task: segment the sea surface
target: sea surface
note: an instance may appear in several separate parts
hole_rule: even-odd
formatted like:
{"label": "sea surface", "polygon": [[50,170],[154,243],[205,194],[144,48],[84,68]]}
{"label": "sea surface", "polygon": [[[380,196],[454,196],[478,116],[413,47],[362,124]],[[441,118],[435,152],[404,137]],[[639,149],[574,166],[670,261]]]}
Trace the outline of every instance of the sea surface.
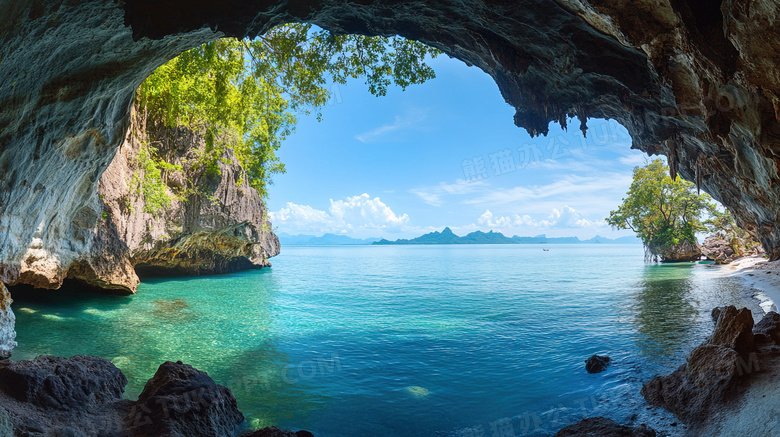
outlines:
{"label": "sea surface", "polygon": [[[129,378],[126,397],[135,399],[161,362],[181,360],[209,373],[217,382],[232,388],[249,427],[275,425],[286,428],[311,430],[316,436],[542,436],[588,416],[603,415],[625,423],[646,422],[673,430],[673,417],[648,410],[639,393],[642,383],[658,373],[669,373],[683,363],[685,355],[712,331],[711,308],[722,305],[748,306],[759,316],[758,303],[737,279],[724,277],[721,268],[692,263],[645,265],[641,245],[458,245],[452,246],[379,246],[285,247],[269,269],[208,277],[144,280],[134,297],[102,296],[72,289],[53,292],[14,293],[18,335],[14,359],[28,359],[40,354],[92,354],[112,360]],[[607,372],[587,375],[583,361],[594,353],[613,358]]]}

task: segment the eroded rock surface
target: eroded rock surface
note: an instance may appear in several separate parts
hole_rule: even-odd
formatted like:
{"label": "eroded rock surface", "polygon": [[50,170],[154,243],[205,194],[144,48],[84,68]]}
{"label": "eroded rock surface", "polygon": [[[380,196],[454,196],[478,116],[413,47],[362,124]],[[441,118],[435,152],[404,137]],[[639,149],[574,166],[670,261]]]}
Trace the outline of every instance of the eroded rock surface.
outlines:
{"label": "eroded rock surface", "polygon": [[128,380],[110,361],[96,357],[79,355],[68,358],[41,355],[33,360],[17,361],[0,361],[0,432],[12,427],[14,435],[33,437],[68,436],[103,437],[153,436],[158,437],[232,437],[244,419],[229,388],[216,384],[207,374],[180,362],[165,362],[158,370],[135,402],[121,398]]}
{"label": "eroded rock surface", "polygon": [[635,428],[621,425],[614,421],[603,417],[593,417],[584,419],[572,425],[565,427],[555,434],[555,437],[656,437],[656,432],[644,425]]}
{"label": "eroded rock surface", "polygon": [[675,246],[669,248],[665,248],[660,254],[661,260],[664,262],[687,262],[700,260],[702,256],[701,248],[698,243],[692,243],[684,240],[683,242]]}
{"label": "eroded rock surface", "polygon": [[11,307],[12,301],[10,294],[4,284],[0,281],[0,360],[10,358],[13,349],[17,346],[15,339],[16,335],[15,328],[15,316]]}
{"label": "eroded rock surface", "polygon": [[148,381],[144,389],[125,420],[132,436],[193,437],[233,436],[244,419],[237,407],[236,400],[228,388],[216,384],[207,374],[181,362],[166,362],[159,367],[153,378]]}
{"label": "eroded rock surface", "polygon": [[40,356],[30,361],[0,361],[0,403],[7,413],[16,435],[39,437],[56,435],[75,436],[119,436],[123,418],[132,401],[121,399],[127,380],[120,370],[107,360],[96,357],[78,355],[69,359],[51,356]]}
{"label": "eroded rock surface", "polygon": [[[279,243],[266,216],[265,205],[255,189],[251,188],[235,155],[229,148],[218,162],[219,174],[208,174],[202,166],[194,165],[205,146],[205,139],[184,127],[148,132],[141,115],[133,111],[131,127],[117,154],[99,181],[98,196],[103,206],[98,235],[86,263],[99,268],[85,269],[90,275],[68,275],[107,290],[111,286],[132,292],[139,281],[136,274],[157,275],[195,275],[220,273],[270,266],[268,259],[280,253]],[[138,157],[144,144],[154,144],[158,154],[171,164],[181,166],[182,170],[162,173],[172,205],[154,213],[145,209],[146,200],[139,189],[138,181],[143,179],[145,173]],[[118,266],[113,270],[99,267]],[[181,192],[189,192],[186,198]]]}
{"label": "eroded rock surface", "polygon": [[663,406],[694,427],[702,424],[711,414],[719,408],[736,400],[745,387],[743,376],[756,370],[756,357],[753,333],[753,320],[750,310],[743,308],[739,310],[733,305],[720,310],[716,327],[710,339],[692,351],[685,364],[669,375],[656,377],[644,385],[641,392],[650,406]]}

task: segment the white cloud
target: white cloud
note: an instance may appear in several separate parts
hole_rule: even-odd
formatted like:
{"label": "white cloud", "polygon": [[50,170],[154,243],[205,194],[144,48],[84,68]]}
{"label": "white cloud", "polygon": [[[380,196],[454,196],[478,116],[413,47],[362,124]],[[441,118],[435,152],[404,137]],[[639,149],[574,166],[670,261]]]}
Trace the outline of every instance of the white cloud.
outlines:
{"label": "white cloud", "polygon": [[480,196],[463,201],[467,204],[482,205],[489,207],[512,205],[526,205],[531,204],[545,208],[549,211],[550,205],[543,200],[548,200],[559,204],[575,204],[579,205],[596,204],[603,204],[606,200],[610,205],[614,203],[613,197],[620,199],[631,182],[632,176],[628,174],[614,173],[606,173],[596,176],[590,176],[586,177],[570,175],[550,184],[542,185],[519,186],[511,188],[496,188],[484,191]]}
{"label": "white cloud", "polygon": [[396,228],[408,222],[409,220],[408,215],[404,214],[400,216],[396,215],[392,210],[377,197],[371,199],[367,192],[359,196],[348,197],[346,200],[330,201],[331,205],[329,210],[332,217],[339,223],[350,228],[354,226],[377,229]]}
{"label": "white cloud", "polygon": [[270,218],[273,224],[282,232],[294,234],[302,234],[312,233],[316,234],[331,233],[343,234],[348,233],[355,236],[377,236],[379,231],[392,232],[399,232],[401,228],[409,222],[409,218],[407,214],[398,215],[378,197],[372,198],[366,193],[358,196],[348,197],[342,200],[330,200],[330,206],[328,211],[318,210],[308,205],[301,205],[290,202],[278,211],[270,213]]}
{"label": "white cloud", "polygon": [[476,193],[483,191],[488,185],[486,181],[467,181],[459,179],[454,183],[450,184],[441,181],[438,185],[411,189],[409,192],[418,196],[425,202],[433,206],[440,206],[444,204],[443,196],[462,195]]}
{"label": "white cloud", "polygon": [[374,142],[391,133],[399,130],[417,127],[420,123],[426,119],[427,115],[427,110],[422,110],[419,109],[410,111],[402,116],[395,116],[394,121],[388,124],[385,124],[367,132],[362,133],[355,136],[355,139],[363,143],[367,143]]}
{"label": "white cloud", "polygon": [[508,235],[549,230],[580,230],[588,227],[593,231],[604,230],[606,224],[601,220],[592,220],[587,218],[573,208],[567,205],[562,208],[553,208],[546,218],[537,220],[526,214],[496,215],[488,209],[478,218],[475,227],[484,230],[494,230],[503,232]]}

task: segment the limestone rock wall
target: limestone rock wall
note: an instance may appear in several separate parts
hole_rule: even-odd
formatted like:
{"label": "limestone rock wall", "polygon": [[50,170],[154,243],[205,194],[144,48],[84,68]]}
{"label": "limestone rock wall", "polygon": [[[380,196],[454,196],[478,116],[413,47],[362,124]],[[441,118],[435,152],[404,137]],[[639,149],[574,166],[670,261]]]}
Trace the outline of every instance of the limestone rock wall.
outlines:
{"label": "limestone rock wall", "polygon": [[370,1],[312,0],[265,2],[250,0],[155,1],[41,0],[26,2],[0,0],[0,199],[0,281],[56,288],[73,267],[95,264],[89,255],[102,228],[98,225],[103,208],[97,193],[99,181],[123,141],[129,118],[132,92],[155,67],[186,49],[221,36],[257,35],[280,23],[308,21],[338,33],[397,34],[427,43],[482,69],[495,80],[505,100],[517,110],[513,121],[533,134],[546,134],[550,122],[566,124],[568,116],[614,118],[631,132],[634,148],[668,156],[673,171],[695,182],[731,209],[740,225],[759,237],[771,259],[780,258],[780,175],[780,19],[780,4],[771,0],[725,0],[713,3],[690,0],[501,0]]}
{"label": "limestone rock wall", "polygon": [[0,360],[9,358],[13,349],[17,346],[15,339],[16,335],[15,328],[15,316],[11,308],[12,300],[10,294],[4,285],[0,281]]}
{"label": "limestone rock wall", "polygon": [[[93,243],[93,251],[84,263],[71,268],[68,277],[81,280],[105,290],[132,292],[139,282],[136,274],[177,275],[195,275],[220,273],[269,266],[268,258],[279,254],[279,242],[268,221],[265,206],[257,191],[250,187],[232,150],[228,149],[218,162],[219,174],[207,174],[204,168],[194,165],[205,146],[204,138],[185,128],[165,129],[149,133],[143,116],[133,109],[130,128],[117,154],[99,181],[98,197],[103,206],[97,236]],[[162,173],[171,202],[170,207],[153,213],[145,211],[146,200],[137,182],[146,175],[137,158],[143,145],[155,147],[159,156],[169,163],[181,166],[182,170]]]}

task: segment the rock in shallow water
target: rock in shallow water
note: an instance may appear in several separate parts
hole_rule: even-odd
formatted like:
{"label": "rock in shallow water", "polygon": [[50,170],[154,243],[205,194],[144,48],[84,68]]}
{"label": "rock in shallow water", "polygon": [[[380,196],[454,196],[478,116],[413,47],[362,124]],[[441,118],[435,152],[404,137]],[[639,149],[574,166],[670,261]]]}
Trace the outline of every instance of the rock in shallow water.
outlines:
{"label": "rock in shallow water", "polygon": [[656,432],[644,425],[634,428],[621,425],[614,421],[603,417],[593,417],[584,419],[577,423],[563,428],[554,437],[656,437]]}
{"label": "rock in shallow water", "polygon": [[103,358],[79,355],[68,358],[51,356],[40,356],[30,361],[0,361],[0,403],[8,413],[16,435],[29,436],[103,436],[108,437],[121,435],[122,418],[132,402],[121,399],[127,380],[120,370]]}
{"label": "rock in shallow water", "polygon": [[33,360],[0,362],[0,436],[4,436],[3,429],[12,425],[15,435],[31,437],[69,436],[112,437],[198,437],[233,436],[244,419],[231,392],[225,387],[218,385],[204,372],[199,371],[186,364],[167,362],[161,365],[154,377],[149,381],[137,402],[121,399],[127,380],[120,370],[107,360],[97,357],[78,355],[69,359],[52,356],[40,356]]}
{"label": "rock in shallow water", "polygon": [[242,434],[241,437],[314,437],[314,435],[308,431],[302,430],[296,432],[285,430],[281,430],[276,427],[268,427],[248,433]]}
{"label": "rock in shallow water", "polygon": [[684,364],[669,376],[657,376],[643,386],[641,392],[650,406],[664,406],[680,418],[694,426],[700,424],[707,419],[712,411],[736,398],[742,388],[740,377],[757,369],[754,351],[752,312],[745,308],[738,310],[733,306],[720,308],[717,324],[713,334],[709,340],[693,350]]}
{"label": "rock in shallow water", "polygon": [[233,436],[244,419],[242,413],[238,410],[235,398],[228,388],[217,384],[205,373],[180,362],[164,362],[158,369],[153,378],[149,380],[138,399],[128,414],[126,421],[132,436],[137,437],[153,436],[164,437],[196,437]]}
{"label": "rock in shallow water", "polygon": [[589,373],[599,373],[605,370],[608,366],[610,362],[610,358],[607,356],[600,356],[595,354],[589,358],[585,361],[586,365],[586,371]]}

